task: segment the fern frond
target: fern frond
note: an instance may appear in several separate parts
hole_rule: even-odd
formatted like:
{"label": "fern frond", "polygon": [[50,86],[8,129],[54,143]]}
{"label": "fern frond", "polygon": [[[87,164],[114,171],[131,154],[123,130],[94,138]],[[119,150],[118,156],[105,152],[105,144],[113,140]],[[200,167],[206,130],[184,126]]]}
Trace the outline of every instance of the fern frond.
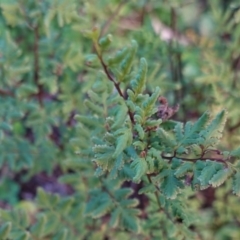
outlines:
{"label": "fern frond", "polygon": [[215,116],[215,117],[206,128],[206,129],[203,130],[198,134],[205,140],[201,143],[205,146],[212,146],[216,145],[219,141],[221,139],[223,130],[227,119],[227,112],[224,110],[223,110]]}
{"label": "fern frond", "polygon": [[147,63],[145,59],[143,58],[141,58],[138,73],[135,79],[130,82],[132,89],[134,92],[134,94],[135,98],[145,90],[146,82],[147,67]]}

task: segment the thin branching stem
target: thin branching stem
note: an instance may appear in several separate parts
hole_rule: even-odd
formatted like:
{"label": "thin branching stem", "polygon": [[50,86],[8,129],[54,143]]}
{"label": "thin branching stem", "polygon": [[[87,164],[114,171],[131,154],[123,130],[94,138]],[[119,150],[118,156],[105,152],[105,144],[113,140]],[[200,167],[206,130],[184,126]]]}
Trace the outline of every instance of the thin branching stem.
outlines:
{"label": "thin branching stem", "polygon": [[168,159],[166,160],[172,161],[173,158],[178,158],[184,160],[182,161],[195,162],[199,160],[202,161],[207,161],[207,160],[219,162],[223,163],[226,167],[227,166],[227,162],[226,161],[230,159],[217,158],[215,157],[206,157],[202,156],[195,158],[188,158],[181,156],[177,156],[176,152],[173,152],[175,153],[171,156],[167,156],[163,153],[162,152],[161,157],[164,159]]}
{"label": "thin branching stem", "polygon": [[[109,70],[108,67],[104,61],[102,55],[98,50],[97,46],[96,45],[98,43],[95,43],[95,44],[96,53],[99,59],[105,73],[110,81],[113,82],[114,85],[119,95],[124,99],[125,99],[124,95],[120,87],[120,83],[117,82],[112,74]],[[134,117],[133,113],[131,112],[129,108],[128,109],[128,114],[133,125],[135,124]]]}

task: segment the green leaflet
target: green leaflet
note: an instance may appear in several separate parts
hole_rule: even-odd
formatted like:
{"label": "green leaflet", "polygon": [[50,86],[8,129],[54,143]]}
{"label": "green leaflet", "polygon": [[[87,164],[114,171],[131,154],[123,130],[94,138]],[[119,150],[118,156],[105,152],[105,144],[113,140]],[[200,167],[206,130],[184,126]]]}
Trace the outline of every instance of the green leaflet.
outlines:
{"label": "green leaflet", "polygon": [[111,207],[112,209],[112,202],[110,198],[103,198],[102,201],[98,201],[97,204],[96,208],[91,212],[91,216],[94,218],[98,218],[103,216],[108,212]]}
{"label": "green leaflet", "polygon": [[[134,92],[134,98],[135,100],[137,96],[145,90],[146,79],[147,69],[147,63],[145,59],[143,58],[140,59],[140,64],[137,76],[136,75],[136,79],[135,79],[130,82],[132,89]],[[131,100],[133,100],[132,98]]]}
{"label": "green leaflet", "polygon": [[98,42],[101,49],[102,50],[103,50],[107,49],[110,45],[112,41],[112,36],[113,35],[109,34],[108,35],[103,37],[99,39],[99,42]]}
{"label": "green leaflet", "polygon": [[215,116],[215,117],[206,128],[207,129],[202,130],[199,134],[201,136],[205,139],[202,143],[206,146],[212,146],[216,145],[222,136],[222,134],[227,118],[226,119],[227,112],[224,110],[223,110]]}
{"label": "green leaflet", "polygon": [[157,131],[157,132],[159,139],[160,144],[162,144],[167,147],[165,148],[172,149],[177,145],[177,143],[173,135],[170,133],[161,128],[160,127]]}
{"label": "green leaflet", "polygon": [[118,201],[122,201],[121,200],[129,197],[133,192],[134,191],[130,188],[119,188],[121,189],[117,189],[114,191],[114,195]]}
{"label": "green leaflet", "polygon": [[133,146],[137,149],[143,151],[145,149],[146,145],[146,143],[142,141],[135,141],[134,143],[133,141]]}
{"label": "green leaflet", "polygon": [[148,167],[147,175],[148,174],[149,174],[153,173],[157,171],[159,171],[159,169],[156,169],[156,164],[155,166],[156,160],[152,157],[148,156],[147,155],[146,160]]}
{"label": "green leaflet", "polygon": [[129,146],[129,144],[132,140],[132,134],[127,128],[120,130],[120,135],[118,135],[116,142],[116,148],[114,152],[112,157],[115,158],[124,150]]}
{"label": "green leaflet", "polygon": [[151,183],[152,184],[148,184],[148,185],[144,187],[139,190],[139,194],[145,194],[150,192],[151,193],[155,192],[156,190],[156,189],[155,185]]}
{"label": "green leaflet", "polygon": [[187,135],[188,135],[198,132],[204,128],[209,120],[210,116],[208,112],[205,112],[194,124],[190,129],[187,125],[185,128],[185,131]]}
{"label": "green leaflet", "polygon": [[136,52],[137,48],[137,42],[133,40],[132,39],[131,46],[132,47],[130,47],[128,52],[126,56],[122,61],[120,64],[120,77],[119,82],[123,81],[127,74],[129,74],[129,73],[131,69]]}
{"label": "green leaflet", "polygon": [[[130,100],[128,100],[127,99],[126,104],[131,112],[134,112],[136,108],[135,104]],[[132,90],[126,92],[128,93],[129,95],[129,92]]]}
{"label": "green leaflet", "polygon": [[20,98],[26,98],[31,94],[36,94],[38,91],[37,87],[33,85],[27,84],[21,84],[19,88],[17,90],[17,96]]}
{"label": "green leaflet", "polygon": [[14,239],[19,240],[29,240],[30,238],[30,233],[28,232],[23,232],[19,234],[18,232],[18,236],[15,236]]}
{"label": "green leaflet", "polygon": [[13,130],[11,125],[6,122],[1,122],[0,125],[0,129],[4,131],[12,131]]}
{"label": "green leaflet", "polygon": [[44,206],[48,206],[50,203],[48,197],[48,196],[42,188],[38,188],[37,192],[38,198],[39,203]]}
{"label": "green leaflet", "polygon": [[47,222],[44,228],[44,235],[52,234],[52,233],[56,232],[61,222],[60,223],[60,218],[59,214],[52,212],[51,213],[50,211],[45,213],[46,215]]}
{"label": "green leaflet", "polygon": [[208,187],[210,183],[210,181],[217,172],[222,169],[222,164],[217,162],[210,161],[206,161],[206,164],[202,170],[200,176],[198,177],[199,181],[200,179],[201,189],[204,189]]}
{"label": "green leaflet", "polygon": [[106,132],[104,136],[104,141],[108,142],[108,144],[114,144],[116,140],[115,136],[114,135],[114,134],[107,132]]}
{"label": "green leaflet", "polygon": [[[164,122],[161,124],[161,127],[166,131],[168,131],[174,129],[174,128],[178,122],[177,121],[169,120]],[[187,121],[186,125],[188,123]]]}
{"label": "green leaflet", "polygon": [[118,51],[115,55],[114,57],[109,57],[107,61],[107,63],[110,67],[111,66],[115,64],[119,64],[126,56],[129,50],[129,49],[130,48],[127,47],[123,48],[124,49]]}
{"label": "green leaflet", "polygon": [[95,117],[90,117],[78,115],[76,115],[75,118],[76,120],[81,122],[83,124],[91,129],[92,127],[92,129],[99,125],[99,120]]}
{"label": "green leaflet", "polygon": [[137,206],[139,203],[139,201],[135,198],[133,199],[123,199],[121,202],[121,206],[124,208],[129,207],[127,208],[132,208],[137,207]]}
{"label": "green leaflet", "polygon": [[171,203],[171,208],[174,215],[175,216],[179,218],[184,222],[186,226],[188,226],[194,222],[194,217],[196,217],[197,216],[192,216],[193,214],[192,212],[188,211],[188,205],[187,207],[185,200],[184,202],[184,198],[180,199],[182,200],[176,199],[172,200]]}
{"label": "green leaflet", "polygon": [[102,80],[98,79],[100,80],[95,81],[93,85],[92,84],[92,89],[95,93],[100,94],[104,93],[107,89],[107,85],[103,84]]}
{"label": "green leaflet", "polygon": [[152,181],[157,184],[158,182],[159,184],[162,180],[164,178],[168,176],[170,171],[172,170],[167,168],[169,167],[165,166],[167,167],[163,169],[162,170],[157,176],[152,177]]}
{"label": "green leaflet", "polygon": [[122,208],[118,207],[116,208],[115,208],[111,214],[111,219],[110,217],[109,225],[114,228],[118,226],[119,225],[119,221],[121,216],[121,209]]}
{"label": "green leaflet", "polygon": [[144,101],[143,101],[142,105],[145,117],[149,117],[156,113],[157,112],[157,108],[154,108],[156,102],[159,97],[160,93],[160,88],[158,87],[156,87],[155,91],[154,91],[150,97],[149,97]]}
{"label": "green leaflet", "polygon": [[142,124],[143,122],[143,118],[139,115],[135,114],[134,117],[135,122],[139,124]]}
{"label": "green leaflet", "polygon": [[194,164],[189,162],[185,162],[181,164],[177,169],[174,174],[177,178],[178,178],[182,177],[186,175],[186,173],[191,172],[193,169]]}
{"label": "green leaflet", "polygon": [[[132,189],[128,188],[124,188],[120,189],[117,189],[107,193],[102,191],[101,189],[95,190],[90,193],[90,200],[87,204],[85,211],[85,215],[90,215],[94,217],[100,217],[104,215],[109,212],[111,213],[109,224],[112,228],[117,226],[123,229],[127,229],[134,232],[139,231],[140,227],[139,222],[137,215],[139,214],[139,210],[135,209],[138,204],[138,200],[134,199],[128,199],[129,195],[132,194]],[[108,193],[111,193],[111,198],[110,196]]]}
{"label": "green leaflet", "polygon": [[93,218],[97,218],[103,216],[111,209],[112,209],[113,205],[112,199],[110,197],[107,193],[100,191],[102,190],[98,190],[92,193],[94,194],[91,194],[90,192],[90,201],[87,203],[86,208],[84,214],[87,216],[92,216]]}
{"label": "green leaflet", "polygon": [[142,176],[146,174],[148,166],[146,161],[145,158],[136,158],[136,160],[135,158],[131,164],[131,168],[134,169],[135,173],[135,177],[134,175],[133,180],[134,182],[138,182],[140,181]]}
{"label": "green leaflet", "polygon": [[60,196],[57,194],[50,194],[46,192],[41,188],[38,188],[37,191],[37,200],[40,206],[46,207],[50,207],[52,203],[53,205],[54,203],[54,205],[58,203],[60,199]]}
{"label": "green leaflet", "polygon": [[94,113],[101,116],[103,114],[102,110],[99,106],[88,100],[85,100],[84,102],[88,109],[92,111]]}
{"label": "green leaflet", "polygon": [[197,157],[201,156],[202,152],[202,149],[200,145],[194,144],[190,146],[190,151]]}
{"label": "green leaflet", "polygon": [[122,127],[123,127],[125,120],[126,120],[127,112],[128,111],[126,107],[125,106],[121,106],[120,110],[118,110],[118,112],[115,118],[115,120],[112,126],[110,127],[114,130],[116,130]]}
{"label": "green leaflet", "polygon": [[142,119],[142,121],[145,117],[145,114],[144,109],[141,108],[143,107],[137,106],[135,108],[135,115],[139,115]]}
{"label": "green leaflet", "polygon": [[135,124],[135,128],[139,136],[139,139],[142,140],[144,139],[145,135],[145,134],[144,130],[140,124]]}
{"label": "green leaflet", "polygon": [[160,186],[160,188],[163,193],[166,197],[168,199],[175,199],[180,190],[180,188],[183,188],[184,186],[181,180],[177,179],[175,175],[174,176],[174,171],[170,170],[168,170],[168,172],[167,176],[164,177],[162,182]]}
{"label": "green leaflet", "polygon": [[147,120],[146,123],[146,127],[160,127],[158,126],[162,123],[162,119],[157,119],[159,120]]}
{"label": "green leaflet", "polygon": [[[26,212],[24,211],[14,210],[8,211],[10,210],[6,211],[1,211],[1,221],[6,221],[6,224],[3,224],[0,229],[0,234],[4,236],[4,234],[7,238],[2,238],[4,239],[8,239],[8,236],[11,239],[29,239],[30,235],[25,229],[29,226],[30,221],[26,221]],[[21,217],[23,217],[23,222],[21,222]],[[11,221],[11,225],[10,223],[9,221]]]}
{"label": "green leaflet", "polygon": [[197,190],[199,190],[201,182],[200,182],[199,178],[201,174],[203,169],[205,168],[206,164],[206,162],[198,160],[198,162],[197,160],[193,169],[193,176],[192,185],[192,189]]}
{"label": "green leaflet", "polygon": [[116,178],[119,170],[124,166],[124,157],[123,152],[128,146],[132,139],[131,138],[131,132],[126,128],[122,128],[113,133],[106,133],[105,137],[104,138],[107,142],[107,144],[100,145],[96,145],[92,148],[95,153],[94,160],[100,168],[98,168],[95,174],[98,176],[104,173],[102,171],[110,170],[111,178]]}
{"label": "green leaflet", "polygon": [[93,147],[93,151],[97,154],[99,153],[102,154],[106,154],[106,153],[111,151],[112,152],[114,151],[114,147],[113,146],[103,145],[96,145]]}
{"label": "green leaflet", "polygon": [[239,157],[240,159],[240,147],[230,152],[230,155],[234,157]]}
{"label": "green leaflet", "polygon": [[98,58],[96,54],[87,54],[85,57],[85,64],[89,67],[95,68],[99,67],[99,63]]}
{"label": "green leaflet", "polygon": [[231,168],[226,168],[219,170],[212,178],[209,182],[213,187],[217,187],[224,183],[229,177],[233,172]]}
{"label": "green leaflet", "polygon": [[188,154],[189,150],[188,152],[189,147],[188,149],[182,146],[181,146],[177,148],[176,151],[177,154]]}
{"label": "green leaflet", "polygon": [[175,170],[176,169],[181,165],[182,161],[180,158],[175,157],[171,159],[173,160],[170,162],[172,162],[171,167],[171,168]]}
{"label": "green leaflet", "polygon": [[160,182],[160,190],[164,195],[167,199],[175,199],[177,195],[180,191],[180,188],[183,188],[184,186],[181,180],[178,179],[174,174],[175,170],[171,169],[165,168],[157,176],[152,178],[153,182],[156,183]]}
{"label": "green leaflet", "polygon": [[59,209],[61,209],[62,214],[67,214],[65,215],[69,214],[70,211],[73,205],[74,201],[73,197],[67,197],[63,199],[61,199],[61,200],[58,204]]}
{"label": "green leaflet", "polygon": [[109,177],[113,179],[115,179],[118,175],[118,171],[122,169],[124,167],[124,163],[123,154],[121,154],[116,158],[115,162],[114,167],[111,169]]}
{"label": "green leaflet", "polygon": [[104,171],[112,168],[114,160],[112,156],[114,151],[114,150],[101,154],[97,154],[95,155],[95,159],[93,161],[97,163],[97,165],[101,167]]}
{"label": "green leaflet", "polygon": [[46,216],[44,214],[40,214],[42,215],[39,215],[36,222],[31,228],[31,232],[35,235],[41,237],[43,237],[45,234],[45,226],[47,222]]}
{"label": "green leaflet", "polygon": [[124,228],[125,228],[131,231],[136,233],[140,232],[140,225],[139,220],[137,216],[140,212],[139,210],[135,209],[128,209],[128,211],[125,210],[125,209],[121,209],[123,210],[121,213],[120,225]]}
{"label": "green leaflet", "polygon": [[174,130],[176,135],[176,138],[179,143],[177,144],[185,146],[193,144],[198,144],[201,139],[199,134],[206,125],[210,117],[208,113],[204,113],[193,125],[191,122],[187,122],[184,127],[184,134],[183,131],[183,126],[181,123],[177,123],[175,126]]}
{"label": "green leaflet", "polygon": [[174,133],[175,131],[176,140],[179,141],[177,142],[182,141],[183,137],[184,139],[183,128],[183,123],[179,122],[178,121],[174,128]]}
{"label": "green leaflet", "polygon": [[54,236],[53,240],[67,240],[68,238],[68,230],[66,229],[62,229],[61,231]]}
{"label": "green leaflet", "polygon": [[10,232],[12,227],[12,223],[10,222],[5,222],[5,224],[4,222],[0,228],[0,239],[7,239],[8,236]]}

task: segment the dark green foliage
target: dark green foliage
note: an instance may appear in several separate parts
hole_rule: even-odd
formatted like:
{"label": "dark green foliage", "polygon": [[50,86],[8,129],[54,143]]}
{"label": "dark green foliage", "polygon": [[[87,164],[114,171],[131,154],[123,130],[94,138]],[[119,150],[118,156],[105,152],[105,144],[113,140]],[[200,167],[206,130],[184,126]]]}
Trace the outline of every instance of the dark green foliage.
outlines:
{"label": "dark green foliage", "polygon": [[[0,240],[68,240],[91,239],[173,239],[240,239],[239,224],[240,170],[239,125],[239,23],[239,7],[231,9],[230,4],[220,4],[217,0],[207,4],[203,1],[132,1],[85,1],[67,0],[55,1],[1,0],[0,5],[0,102],[0,166],[1,170],[0,189]],[[23,191],[29,184],[30,193]],[[208,190],[214,195],[208,198]],[[169,39],[165,39],[165,33],[169,34]]]}

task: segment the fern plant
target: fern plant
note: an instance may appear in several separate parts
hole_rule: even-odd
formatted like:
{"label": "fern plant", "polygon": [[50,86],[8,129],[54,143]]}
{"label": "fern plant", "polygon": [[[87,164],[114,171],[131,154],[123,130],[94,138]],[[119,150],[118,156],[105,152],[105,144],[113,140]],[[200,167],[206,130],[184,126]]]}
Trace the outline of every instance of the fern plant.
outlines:
{"label": "fern plant", "polygon": [[[190,46],[180,46],[175,18],[180,17],[180,24],[184,24],[184,8],[188,1],[172,1],[168,3],[126,2],[86,1],[5,1],[1,2],[0,29],[2,34],[0,72],[1,76],[0,93],[1,100],[0,113],[1,147],[0,160],[2,184],[17,187],[9,193],[15,196],[14,200],[0,210],[0,240],[37,239],[182,239],[238,239],[238,198],[240,194],[240,173],[239,164],[240,150],[230,129],[238,130],[237,111],[233,112],[237,101],[237,84],[227,61],[222,63],[222,75],[226,80],[223,85],[222,79],[217,78],[222,46],[215,34],[214,45],[193,41]],[[43,172],[49,175],[60,168],[59,181],[63,186],[71,189],[70,193],[45,187],[37,190],[33,200],[22,199],[16,205],[17,193],[25,181],[33,181],[35,175]],[[154,34],[151,25],[156,14],[162,16],[162,24],[170,25],[175,39],[164,43]],[[147,15],[145,23],[142,19],[141,30],[129,32],[121,28],[121,22],[131,12],[139,14],[140,18]],[[237,27],[229,19],[230,9],[222,19],[220,11],[213,0],[212,8],[206,11],[216,18],[216,24],[232,31]],[[210,210],[204,208],[202,190],[216,189],[215,200]],[[229,45],[234,49],[226,53],[226,60],[237,48],[238,34]],[[191,82],[191,73],[186,67],[195,68],[199,78]],[[203,89],[195,99],[194,94],[186,93],[190,85],[193,93]],[[206,62],[199,63],[198,51],[203,53]],[[194,120],[190,116],[192,104],[196,102]],[[203,100],[215,98],[208,108]],[[101,28],[96,27],[88,31],[96,22],[103,23]],[[210,114],[207,110],[216,109],[220,112]],[[225,105],[226,98],[222,98],[226,92],[229,99]],[[186,68],[182,71],[182,57]],[[236,84],[230,87],[228,79]],[[113,34],[105,34],[110,29]],[[231,141],[227,144],[226,135]],[[119,21],[113,21],[115,16]]]}
{"label": "fern plant", "polygon": [[[110,116],[106,115],[105,132],[99,135],[95,133],[92,139],[94,155],[94,161],[97,166],[95,174],[101,178],[102,176],[110,180],[119,178],[123,181],[130,180],[143,185],[139,192],[147,194],[152,201],[151,194],[156,197],[155,201],[158,205],[158,211],[163,211],[168,221],[173,222],[179,217],[183,223],[192,224],[186,212],[179,211],[179,202],[173,199],[179,199],[184,192],[186,187],[190,185],[195,190],[221,186],[229,178],[233,178],[232,192],[239,195],[238,179],[239,171],[237,164],[233,164],[231,160],[239,157],[237,149],[233,151],[221,151],[216,148],[222,134],[226,120],[226,110],[222,111],[212,118],[209,113],[205,113],[194,123],[190,122],[184,123],[170,120],[177,108],[169,106],[167,101],[164,97],[160,97],[160,92],[158,88],[151,94],[145,93],[147,65],[145,58],[140,60],[139,69],[135,76],[130,71],[137,42],[133,42],[130,46],[117,52],[115,56],[105,59],[103,54],[106,49],[101,47],[101,43],[109,39],[109,37],[98,39],[97,28],[92,32],[87,32],[88,37],[92,38],[96,50],[96,54],[111,85],[115,87],[115,92],[111,89],[110,93],[114,96],[115,102],[110,101],[110,110],[113,106],[114,110],[109,112]],[[118,221],[127,229],[137,231],[137,220],[129,216],[129,220],[133,225],[125,225],[120,216],[120,210],[114,210],[111,198],[115,200],[114,193],[107,193],[110,195],[104,197],[102,214],[111,213],[110,224],[115,218],[118,211]],[[99,102],[92,99],[94,103],[90,109],[95,115],[95,121],[99,123],[100,119],[99,111],[94,109]],[[92,206],[94,200],[98,211],[100,207],[100,202],[95,202],[100,192],[96,196],[92,196],[88,204]],[[85,119],[80,116],[78,120],[84,124]],[[92,208],[90,214],[94,216],[96,209]],[[178,229],[172,234],[176,236],[180,234]],[[167,200],[171,202],[170,206],[165,206]],[[122,54],[126,55],[120,58]]]}

